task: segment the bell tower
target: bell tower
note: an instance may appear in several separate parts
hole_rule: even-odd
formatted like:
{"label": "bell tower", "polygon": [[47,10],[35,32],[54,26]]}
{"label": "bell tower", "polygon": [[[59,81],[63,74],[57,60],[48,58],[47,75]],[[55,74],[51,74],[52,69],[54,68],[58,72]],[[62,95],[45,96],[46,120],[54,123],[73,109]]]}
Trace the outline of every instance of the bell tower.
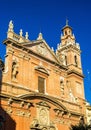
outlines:
{"label": "bell tower", "polygon": [[62,45],[66,45],[70,43],[75,43],[75,38],[73,34],[72,33],[72,29],[68,24],[68,20],[66,20],[66,24],[62,29],[62,33],[63,33],[61,37],[61,39]]}
{"label": "bell tower", "polygon": [[80,56],[81,52],[80,47],[78,43],[76,43],[76,40],[74,35],[72,31],[72,26],[71,28],[68,24],[68,20],[66,20],[66,25],[62,28],[61,41],[61,42],[58,46],[57,50],[57,54],[59,59],[62,64],[67,66],[70,70],[74,70],[77,71],[82,74],[81,58],[81,54]]}
{"label": "bell tower", "polygon": [[76,43],[76,41],[75,37],[73,33],[72,26],[71,28],[68,24],[68,20],[66,20],[66,24],[62,29],[61,39],[61,43],[58,45],[56,54],[60,61],[60,63],[68,68],[67,72],[66,81],[66,85],[68,88],[69,92],[71,91],[75,97],[79,97],[81,100],[81,98],[84,99],[84,92],[83,77],[84,77],[83,75],[81,63],[81,52],[80,47],[78,43]]}

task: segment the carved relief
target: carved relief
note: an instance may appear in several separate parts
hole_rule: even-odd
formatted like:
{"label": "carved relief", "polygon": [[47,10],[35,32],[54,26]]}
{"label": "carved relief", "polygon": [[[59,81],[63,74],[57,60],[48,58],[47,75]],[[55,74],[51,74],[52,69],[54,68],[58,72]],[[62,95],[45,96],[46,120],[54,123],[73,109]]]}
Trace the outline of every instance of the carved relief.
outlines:
{"label": "carved relief", "polygon": [[20,107],[24,107],[24,102],[23,100],[20,104]]}
{"label": "carved relief", "polygon": [[45,103],[47,102],[42,101],[35,104],[37,104],[37,117],[39,121],[39,124],[45,125],[49,125],[50,121],[49,116],[49,111],[50,107],[49,104]]}
{"label": "carved relief", "polygon": [[8,47],[7,52],[8,54],[8,52],[12,54],[14,53],[14,49],[12,47]]}
{"label": "carved relief", "polygon": [[26,112],[25,115],[26,117],[30,117],[31,115],[31,113],[30,112]]}
{"label": "carved relief", "polygon": [[11,107],[7,107],[9,108],[6,108],[6,112],[9,114],[12,114],[13,113],[13,109],[12,111]]}
{"label": "carved relief", "polygon": [[64,124],[64,119],[63,118],[61,119],[57,117],[57,118],[54,119],[54,123],[63,124]]}
{"label": "carved relief", "polygon": [[46,108],[50,108],[49,104],[48,104],[44,101],[43,101],[36,103],[36,104],[41,107],[42,106]]}
{"label": "carved relief", "polygon": [[40,72],[44,73],[49,76],[49,71],[45,68],[42,66],[36,66],[35,69],[36,70]]}
{"label": "carved relief", "polygon": [[62,110],[58,109],[54,109],[54,110],[56,114],[56,116],[61,116],[61,117],[66,113]]}
{"label": "carved relief", "polygon": [[48,123],[48,118],[47,111],[43,108],[42,108],[39,113],[39,123],[45,125]]}
{"label": "carved relief", "polygon": [[31,116],[31,112],[29,111],[17,110],[16,111],[16,115],[21,116],[30,117]]}
{"label": "carved relief", "polygon": [[49,112],[50,107],[49,104],[48,105],[45,101],[41,101],[37,103],[36,102],[37,108],[37,114],[36,118],[34,118],[30,128],[33,129],[49,130],[56,130],[56,128],[53,122],[50,121]]}
{"label": "carved relief", "polygon": [[75,103],[76,101],[76,100],[73,94],[71,89],[70,88],[69,95],[70,101]]}
{"label": "carved relief", "polygon": [[27,103],[27,108],[28,110],[31,106],[31,103]]}
{"label": "carved relief", "polygon": [[21,111],[19,110],[15,113],[19,116],[24,116],[25,115],[24,111]]}
{"label": "carved relief", "polygon": [[44,45],[40,44],[41,45],[38,45],[37,49],[38,53],[44,55],[44,57],[47,53],[45,52],[47,51]]}
{"label": "carved relief", "polygon": [[59,58],[59,59],[63,65],[66,65],[67,63],[66,54],[67,56],[66,52],[62,52],[60,57]]}
{"label": "carved relief", "polygon": [[43,127],[42,130],[48,130],[48,128],[47,127]]}
{"label": "carved relief", "polygon": [[13,99],[11,97],[8,101],[8,105],[11,105],[13,103]]}
{"label": "carved relief", "polygon": [[51,130],[55,130],[55,128],[56,127],[52,126],[48,129]]}

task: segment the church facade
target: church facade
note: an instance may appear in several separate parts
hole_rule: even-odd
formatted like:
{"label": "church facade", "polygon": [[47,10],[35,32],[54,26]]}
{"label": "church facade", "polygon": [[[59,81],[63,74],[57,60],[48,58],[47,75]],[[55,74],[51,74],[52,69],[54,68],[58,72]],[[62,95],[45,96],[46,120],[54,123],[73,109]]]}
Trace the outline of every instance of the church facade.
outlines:
{"label": "church facade", "polygon": [[51,48],[49,46],[43,38],[42,33],[39,33],[38,38],[32,41],[28,39],[28,31],[24,37],[21,29],[19,35],[14,32],[14,24],[10,21],[7,34],[7,39],[3,42],[6,46],[6,50],[4,70],[2,73],[1,89],[0,91],[1,95],[0,102],[0,114],[6,119],[2,126],[2,130],[60,130],[69,130],[72,123],[73,124],[77,124],[81,120],[86,119],[85,114],[85,106],[84,87],[83,78],[84,78],[82,70],[81,61],[81,54],[80,45],[77,43],[71,27],[67,23],[62,29],[62,34],[60,38],[60,44],[58,44],[56,52]]}

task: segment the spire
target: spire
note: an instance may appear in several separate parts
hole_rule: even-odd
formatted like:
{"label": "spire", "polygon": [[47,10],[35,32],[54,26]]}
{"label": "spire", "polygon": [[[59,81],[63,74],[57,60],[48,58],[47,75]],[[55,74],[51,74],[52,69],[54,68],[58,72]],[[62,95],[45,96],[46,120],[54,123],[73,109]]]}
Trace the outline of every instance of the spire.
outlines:
{"label": "spire", "polygon": [[70,27],[68,23],[69,21],[66,17],[66,25],[62,28],[62,32],[65,28],[70,28],[72,31],[72,27]]}
{"label": "spire", "polygon": [[75,42],[75,36],[73,34],[72,28],[73,27],[69,26],[68,21],[68,19],[66,19],[66,24],[62,29],[61,41],[62,45],[67,45],[76,43]]}
{"label": "spire", "polygon": [[66,26],[68,26],[68,19],[66,19]]}

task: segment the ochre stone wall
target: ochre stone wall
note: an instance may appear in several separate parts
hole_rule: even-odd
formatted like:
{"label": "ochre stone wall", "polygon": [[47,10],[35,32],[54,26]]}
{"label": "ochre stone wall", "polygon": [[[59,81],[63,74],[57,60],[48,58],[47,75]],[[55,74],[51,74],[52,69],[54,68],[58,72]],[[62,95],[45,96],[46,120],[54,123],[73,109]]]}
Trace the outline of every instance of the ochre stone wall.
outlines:
{"label": "ochre stone wall", "polygon": [[[31,130],[29,129],[40,130],[67,130],[70,128],[71,124],[75,124],[79,123],[80,118],[83,117],[85,121],[85,109],[84,86],[83,79],[84,77],[82,72],[80,54],[80,49],[78,45],[76,45],[74,36],[73,36],[71,27],[67,25],[63,28],[63,35],[61,38],[61,42],[57,49],[56,53],[50,48],[43,38],[41,33],[36,41],[31,41],[27,38],[23,37],[20,32],[20,35],[15,34],[13,30],[12,21],[11,22],[8,30],[7,39],[3,42],[6,46],[5,68],[2,74],[1,94],[0,105],[0,114],[5,118],[5,122],[3,122],[2,130]],[[41,77],[45,82],[39,83],[43,85],[38,86],[39,82],[37,77]],[[44,92],[40,92],[39,87],[44,86]],[[74,59],[76,55],[77,59],[77,65]],[[66,59],[64,59],[66,55]],[[63,60],[67,60],[67,62]]]}

